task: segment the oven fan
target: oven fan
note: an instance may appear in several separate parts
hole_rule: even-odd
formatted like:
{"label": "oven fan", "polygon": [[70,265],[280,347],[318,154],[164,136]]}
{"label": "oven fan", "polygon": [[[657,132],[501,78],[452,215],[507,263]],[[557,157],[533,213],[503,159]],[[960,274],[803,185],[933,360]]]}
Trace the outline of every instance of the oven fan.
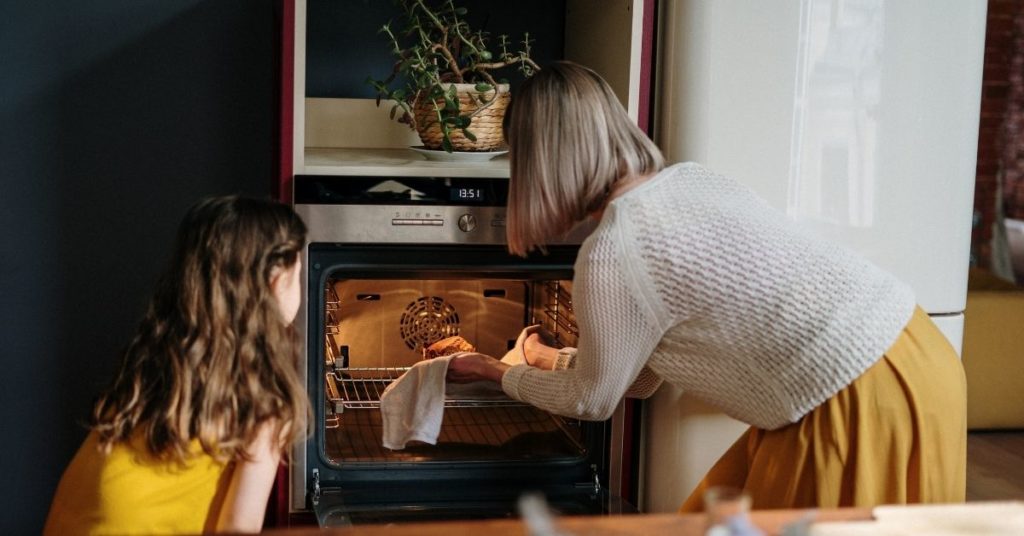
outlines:
{"label": "oven fan", "polygon": [[402,313],[400,321],[400,333],[403,340],[410,349],[421,349],[437,341],[450,336],[459,335],[459,316],[454,306],[437,296],[420,298],[410,303]]}

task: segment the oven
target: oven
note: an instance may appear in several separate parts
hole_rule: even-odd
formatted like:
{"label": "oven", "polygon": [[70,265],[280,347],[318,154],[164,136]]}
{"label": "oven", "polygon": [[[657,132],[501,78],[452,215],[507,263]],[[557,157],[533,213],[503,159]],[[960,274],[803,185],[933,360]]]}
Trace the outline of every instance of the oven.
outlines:
{"label": "oven", "polygon": [[383,448],[379,396],[388,385],[422,357],[423,347],[443,338],[459,334],[483,353],[499,357],[511,348],[524,326],[542,323],[563,346],[574,346],[578,335],[572,304],[572,268],[580,242],[590,229],[580,227],[542,254],[522,258],[509,255],[505,247],[505,211],[508,179],[460,177],[296,176],[294,206],[309,227],[309,243],[303,255],[303,287],[305,303],[296,321],[305,357],[304,375],[313,410],[312,434],[293,451],[290,481],[291,512],[314,512],[320,525],[330,525],[435,519],[493,518],[515,515],[516,500],[525,492],[541,492],[557,514],[626,513],[634,509],[606,490],[623,464],[613,421],[589,422],[555,416],[501,395],[447,396],[441,430],[436,446],[413,442],[402,451]]}

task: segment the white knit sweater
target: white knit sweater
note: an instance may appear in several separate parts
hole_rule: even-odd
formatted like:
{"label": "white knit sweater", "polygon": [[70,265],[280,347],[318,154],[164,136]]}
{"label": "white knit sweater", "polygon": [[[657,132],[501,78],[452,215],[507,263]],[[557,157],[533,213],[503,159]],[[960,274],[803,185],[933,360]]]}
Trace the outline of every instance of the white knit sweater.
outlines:
{"label": "white knit sweater", "polygon": [[810,235],[740,184],[691,163],[672,166],[611,202],[595,232],[582,245],[575,267],[573,301],[580,334],[574,368],[546,371],[519,364],[506,371],[501,384],[507,395],[560,415],[596,420],[607,419],[623,396],[650,397],[663,379],[743,422],[769,430],[794,422],[856,379],[886,351],[912,316],[916,301],[909,287],[854,253]]}

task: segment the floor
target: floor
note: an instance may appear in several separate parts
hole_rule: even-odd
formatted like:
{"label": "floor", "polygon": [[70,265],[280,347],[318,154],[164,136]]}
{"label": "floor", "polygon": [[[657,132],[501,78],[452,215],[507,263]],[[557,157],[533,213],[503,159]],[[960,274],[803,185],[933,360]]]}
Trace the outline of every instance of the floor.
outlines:
{"label": "floor", "polygon": [[1012,499],[1024,500],[1024,430],[1004,432],[970,432],[968,437],[967,488],[967,501],[1002,500]]}

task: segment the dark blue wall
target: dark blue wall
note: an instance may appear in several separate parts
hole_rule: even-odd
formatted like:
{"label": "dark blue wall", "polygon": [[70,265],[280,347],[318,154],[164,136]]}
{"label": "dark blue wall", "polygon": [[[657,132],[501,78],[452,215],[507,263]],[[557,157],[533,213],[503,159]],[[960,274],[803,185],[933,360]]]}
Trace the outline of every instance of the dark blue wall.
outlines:
{"label": "dark blue wall", "polygon": [[275,3],[271,0],[104,0],[97,2],[57,0],[45,2],[5,2],[0,19],[0,304],[0,438],[0,506],[0,534],[39,533],[55,484],[86,432],[80,423],[86,418],[92,397],[113,376],[119,348],[127,341],[167,257],[174,230],[186,207],[201,196],[234,192],[265,197],[271,192],[275,127]]}
{"label": "dark blue wall", "polygon": [[[389,39],[378,31],[385,23],[391,22],[393,31],[406,43],[401,33],[405,24],[402,10],[395,2],[387,0],[309,0],[307,4],[307,36],[306,93],[309,97],[376,98],[374,88],[365,82],[368,75],[381,81],[390,75],[395,60]],[[531,35],[532,59],[541,65],[564,57],[565,0],[518,0],[511,2],[488,0],[459,0],[456,4],[469,10],[463,18],[473,30],[487,32],[491,53],[498,53],[498,36],[506,35],[511,43],[510,52],[517,51],[526,31]],[[514,91],[523,78],[513,67],[494,72],[496,79],[508,79]],[[391,88],[400,87],[397,82]]]}

